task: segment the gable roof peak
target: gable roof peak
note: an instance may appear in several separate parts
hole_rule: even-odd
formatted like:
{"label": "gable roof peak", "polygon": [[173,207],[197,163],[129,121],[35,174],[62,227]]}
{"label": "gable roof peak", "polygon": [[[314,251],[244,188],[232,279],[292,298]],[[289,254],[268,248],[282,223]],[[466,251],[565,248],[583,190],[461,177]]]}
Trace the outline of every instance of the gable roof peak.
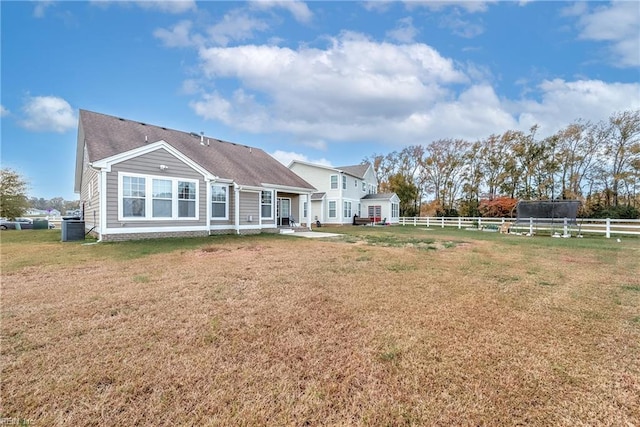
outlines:
{"label": "gable roof peak", "polygon": [[211,174],[227,180],[231,180],[241,185],[260,187],[267,183],[275,184],[292,188],[313,190],[315,188],[260,148],[225,141],[192,132],[181,131],[86,110],[80,110],[79,127],[82,131],[78,136],[78,151],[80,156],[86,144],[87,160],[91,163],[145,147],[152,143],[163,141]]}

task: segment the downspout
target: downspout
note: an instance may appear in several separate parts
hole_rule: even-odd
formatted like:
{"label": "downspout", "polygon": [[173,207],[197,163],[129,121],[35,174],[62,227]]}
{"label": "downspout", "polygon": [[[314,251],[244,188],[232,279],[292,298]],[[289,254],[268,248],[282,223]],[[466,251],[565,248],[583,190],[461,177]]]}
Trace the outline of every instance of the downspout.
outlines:
{"label": "downspout", "polygon": [[236,234],[240,235],[240,208],[239,204],[240,200],[240,189],[237,183],[234,182],[234,224],[236,232]]}

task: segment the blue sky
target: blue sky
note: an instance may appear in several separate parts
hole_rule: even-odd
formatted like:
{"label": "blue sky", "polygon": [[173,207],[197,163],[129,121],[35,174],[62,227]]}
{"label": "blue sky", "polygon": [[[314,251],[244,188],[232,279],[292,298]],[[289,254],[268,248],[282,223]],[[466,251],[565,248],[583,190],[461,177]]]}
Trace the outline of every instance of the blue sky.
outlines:
{"label": "blue sky", "polygon": [[537,1],[505,2],[446,1],[440,2],[325,2],[271,1],[249,2],[137,1],[87,2],[45,1],[1,2],[1,166],[16,169],[30,182],[30,196],[74,200],[73,183],[78,110],[84,109],[219,138],[262,148],[286,164],[293,158],[336,166],[359,163],[363,158],[442,138],[463,138],[473,141],[510,129],[523,130],[539,124],[538,136],[549,135],[576,120],[605,121],[613,112],[640,108],[640,2],[559,2]]}

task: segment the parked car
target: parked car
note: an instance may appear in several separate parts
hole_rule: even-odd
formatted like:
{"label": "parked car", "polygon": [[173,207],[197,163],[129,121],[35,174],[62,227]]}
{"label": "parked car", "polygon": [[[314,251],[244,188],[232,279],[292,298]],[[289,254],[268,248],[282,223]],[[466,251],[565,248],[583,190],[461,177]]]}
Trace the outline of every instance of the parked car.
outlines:
{"label": "parked car", "polygon": [[33,220],[29,218],[17,218],[13,221],[9,220],[4,220],[0,222],[0,229],[4,230],[11,229],[18,229],[17,223],[21,229],[33,229]]}
{"label": "parked car", "polygon": [[[18,223],[21,230],[22,229],[33,229],[33,219],[29,218],[17,218],[13,221],[4,219],[0,220],[0,230],[14,229],[18,229]],[[55,225],[49,222],[48,224],[48,228],[51,229],[55,228]]]}

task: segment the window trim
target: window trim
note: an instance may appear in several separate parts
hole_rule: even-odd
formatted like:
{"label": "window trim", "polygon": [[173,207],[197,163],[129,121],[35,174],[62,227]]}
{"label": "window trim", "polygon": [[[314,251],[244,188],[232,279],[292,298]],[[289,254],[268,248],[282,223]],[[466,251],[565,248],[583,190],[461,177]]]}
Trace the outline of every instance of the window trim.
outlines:
{"label": "window trim", "polygon": [[[330,189],[333,190],[337,190],[339,187],[338,180],[338,176],[337,174],[333,174],[331,175],[330,176]],[[335,179],[335,187],[334,184],[334,177]]]}
{"label": "window trim", "polygon": [[342,189],[345,190],[347,189],[347,176],[343,174],[342,177]]}
{"label": "window trim", "polygon": [[352,202],[350,201],[343,201],[343,218],[351,218],[352,216]]}
{"label": "window trim", "polygon": [[399,218],[399,203],[392,202],[391,205],[391,218]]}
{"label": "window trim", "polygon": [[194,182],[182,180],[178,180],[176,187],[177,191],[176,196],[177,194],[177,200],[178,218],[191,218],[190,216],[186,217],[180,217],[180,203],[183,202],[194,203],[194,216],[196,215],[196,211],[198,208],[196,190],[194,187],[194,199],[188,198],[181,198],[180,185],[181,183],[185,183],[189,184]]}
{"label": "window trim", "polygon": [[[260,193],[260,218],[263,219],[270,220],[274,219],[274,203],[275,195],[273,190],[262,190]],[[262,216],[263,212],[263,206],[266,206],[267,204],[263,202],[263,194],[265,193],[269,193],[271,197],[270,196],[270,201],[269,205],[271,206],[270,211],[270,216]]]}
{"label": "window trim", "polygon": [[[213,221],[222,221],[229,220],[229,185],[222,184],[216,183],[211,183],[210,188],[211,186],[210,192],[211,196],[209,202],[211,206],[210,218],[209,219]],[[225,209],[225,217],[213,217],[213,203],[221,203],[223,202],[213,200],[213,187],[225,188],[225,203],[224,201]]]}
{"label": "window trim", "polygon": [[[173,217],[174,206],[173,201],[173,182],[169,179],[151,179],[151,184],[152,190],[151,197],[152,201],[151,202],[151,206],[152,210],[151,215],[153,218],[172,219]],[[158,197],[154,196],[154,181],[169,181],[171,194],[169,198],[165,197]],[[167,216],[156,216],[154,210],[154,203],[153,202],[157,200],[166,201],[171,201],[171,208],[170,206],[171,215]]]}
{"label": "window trim", "polygon": [[[148,221],[152,222],[173,221],[199,221],[200,207],[200,180],[196,179],[179,177],[143,174],[123,171],[118,171],[117,182],[117,210],[117,220],[123,222],[135,222]],[[144,199],[145,205],[145,216],[135,217],[124,216],[123,189],[124,177],[141,178],[145,178],[145,195]],[[170,180],[172,184],[172,217],[153,217],[153,180]],[[178,182],[189,182],[195,184],[195,217],[178,217]]]}
{"label": "window trim", "polygon": [[[335,200],[330,200],[329,199],[327,209],[328,207],[328,218],[337,218],[337,201]],[[332,209],[331,210],[331,206],[332,202],[334,206],[333,211],[334,211],[334,215],[332,217],[331,213]]]}

